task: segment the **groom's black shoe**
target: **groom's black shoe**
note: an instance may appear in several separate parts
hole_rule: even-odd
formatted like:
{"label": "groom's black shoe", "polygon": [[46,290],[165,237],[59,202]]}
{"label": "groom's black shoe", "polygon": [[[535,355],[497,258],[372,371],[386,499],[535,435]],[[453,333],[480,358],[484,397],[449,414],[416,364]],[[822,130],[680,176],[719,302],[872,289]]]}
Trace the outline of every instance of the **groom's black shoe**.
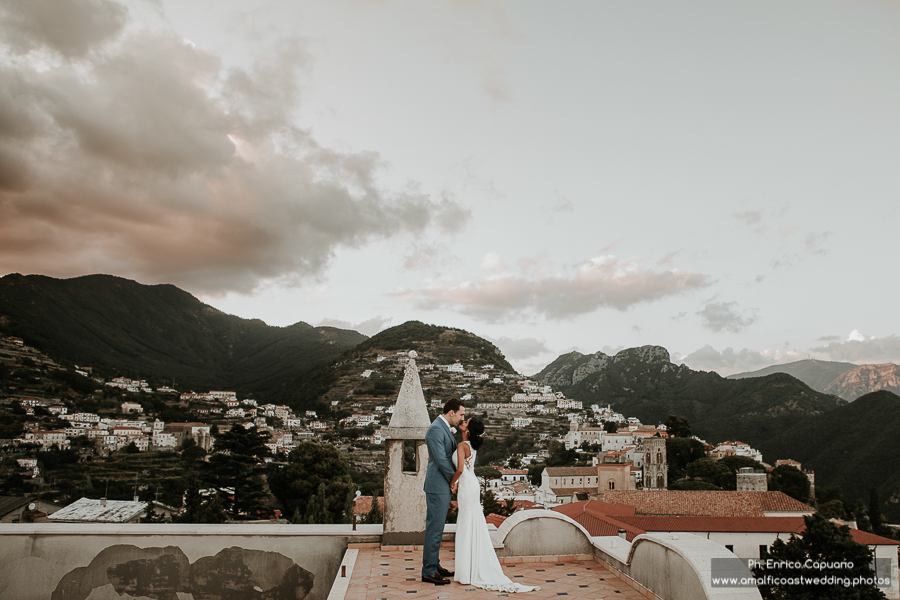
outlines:
{"label": "groom's black shoe", "polygon": [[450,580],[442,577],[440,573],[436,573],[432,576],[422,576],[422,582],[431,583],[438,585],[445,585],[450,583]]}
{"label": "groom's black shoe", "polygon": [[437,571],[437,574],[445,578],[449,578],[454,576],[454,572],[445,569],[441,567],[439,567]]}

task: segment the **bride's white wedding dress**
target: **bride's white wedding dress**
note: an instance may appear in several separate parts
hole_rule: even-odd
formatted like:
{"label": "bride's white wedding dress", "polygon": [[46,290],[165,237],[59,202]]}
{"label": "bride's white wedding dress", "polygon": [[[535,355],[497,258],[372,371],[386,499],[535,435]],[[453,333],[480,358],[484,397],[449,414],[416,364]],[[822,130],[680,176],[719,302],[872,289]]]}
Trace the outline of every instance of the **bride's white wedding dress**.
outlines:
{"label": "bride's white wedding dress", "polygon": [[[465,461],[465,467],[459,480],[457,493],[458,509],[455,545],[455,571],[454,580],[463,584],[509,593],[541,590],[540,587],[525,586],[511,581],[504,573],[495,552],[484,516],[481,501],[480,487],[474,472],[476,451],[470,446],[471,454]],[[458,454],[454,453],[452,459],[454,466],[458,466]]]}

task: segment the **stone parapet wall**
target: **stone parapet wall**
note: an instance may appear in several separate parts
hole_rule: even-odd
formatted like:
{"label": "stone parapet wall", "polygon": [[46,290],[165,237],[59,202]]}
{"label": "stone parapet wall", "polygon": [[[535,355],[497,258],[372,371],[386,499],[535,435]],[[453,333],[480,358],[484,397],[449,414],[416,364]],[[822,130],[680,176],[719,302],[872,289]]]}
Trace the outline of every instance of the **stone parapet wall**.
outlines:
{"label": "stone parapet wall", "polygon": [[326,600],[349,542],[378,542],[381,537],[381,525],[360,526],[354,532],[350,525],[280,525],[272,524],[220,525],[188,524],[0,524],[0,600],[118,600],[129,597],[174,598],[200,597],[223,600],[264,597],[268,600]]}

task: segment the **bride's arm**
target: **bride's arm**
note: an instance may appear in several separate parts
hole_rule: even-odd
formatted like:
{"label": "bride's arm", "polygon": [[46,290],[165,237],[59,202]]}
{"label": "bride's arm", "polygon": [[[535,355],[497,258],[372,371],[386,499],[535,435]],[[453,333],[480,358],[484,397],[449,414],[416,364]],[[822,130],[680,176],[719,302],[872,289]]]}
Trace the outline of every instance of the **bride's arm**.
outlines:
{"label": "bride's arm", "polygon": [[466,452],[468,449],[468,445],[464,443],[459,443],[457,449],[458,467],[451,481],[451,487],[457,484],[458,481],[462,474],[465,464]]}

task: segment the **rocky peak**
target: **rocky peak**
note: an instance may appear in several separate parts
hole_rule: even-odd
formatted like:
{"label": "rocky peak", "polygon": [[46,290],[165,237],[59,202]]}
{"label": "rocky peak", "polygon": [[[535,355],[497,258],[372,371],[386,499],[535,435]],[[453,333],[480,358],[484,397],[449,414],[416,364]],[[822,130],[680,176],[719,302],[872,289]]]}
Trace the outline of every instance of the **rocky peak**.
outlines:
{"label": "rocky peak", "polygon": [[582,363],[576,367],[572,375],[571,382],[572,386],[588,376],[593,373],[603,369],[611,362],[612,358],[602,352],[598,352],[587,356],[588,360]]}
{"label": "rocky peak", "polygon": [[841,374],[824,389],[825,393],[830,393],[851,401],[867,393],[883,389],[900,393],[900,366],[891,363],[874,365],[862,365]]}
{"label": "rocky peak", "polygon": [[626,360],[634,360],[647,363],[663,363],[665,364],[670,362],[670,356],[668,351],[660,346],[649,345],[636,348],[625,349],[616,354],[615,361]]}

